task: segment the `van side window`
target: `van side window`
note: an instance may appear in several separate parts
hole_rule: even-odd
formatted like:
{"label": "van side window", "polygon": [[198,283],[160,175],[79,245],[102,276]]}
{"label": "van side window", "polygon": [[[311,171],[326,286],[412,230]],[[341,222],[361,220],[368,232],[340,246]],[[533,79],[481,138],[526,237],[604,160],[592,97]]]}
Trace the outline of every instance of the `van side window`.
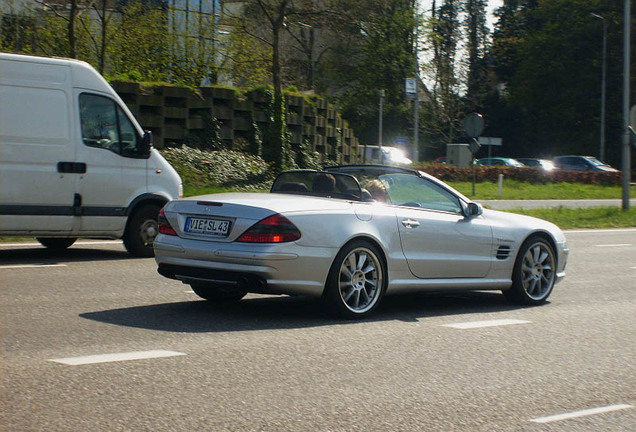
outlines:
{"label": "van side window", "polygon": [[90,94],[81,94],[79,99],[82,137],[84,144],[91,147],[103,148],[125,157],[140,157],[139,145],[141,141],[135,127],[115,101],[106,97]]}

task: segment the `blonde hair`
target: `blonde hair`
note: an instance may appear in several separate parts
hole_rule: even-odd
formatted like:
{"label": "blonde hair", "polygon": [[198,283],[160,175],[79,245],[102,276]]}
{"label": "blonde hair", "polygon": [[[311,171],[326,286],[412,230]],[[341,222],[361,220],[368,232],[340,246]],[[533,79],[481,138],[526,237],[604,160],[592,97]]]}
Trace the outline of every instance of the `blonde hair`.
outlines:
{"label": "blonde hair", "polygon": [[386,186],[379,179],[375,179],[368,182],[365,187],[376,201],[391,202],[388,195]]}

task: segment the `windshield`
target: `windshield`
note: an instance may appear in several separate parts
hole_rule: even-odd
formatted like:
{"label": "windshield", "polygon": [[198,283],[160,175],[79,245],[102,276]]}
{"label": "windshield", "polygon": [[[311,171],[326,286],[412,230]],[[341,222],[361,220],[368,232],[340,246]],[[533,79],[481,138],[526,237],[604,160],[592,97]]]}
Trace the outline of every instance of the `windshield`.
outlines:
{"label": "windshield", "polygon": [[592,165],[597,166],[603,166],[608,165],[603,162],[593,157],[586,157],[586,158]]}

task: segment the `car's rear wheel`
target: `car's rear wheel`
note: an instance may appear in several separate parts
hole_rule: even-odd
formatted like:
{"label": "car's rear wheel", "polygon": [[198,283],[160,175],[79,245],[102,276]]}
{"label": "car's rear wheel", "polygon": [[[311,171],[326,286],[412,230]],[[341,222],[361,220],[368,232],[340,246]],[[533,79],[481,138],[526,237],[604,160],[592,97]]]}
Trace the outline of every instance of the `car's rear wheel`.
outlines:
{"label": "car's rear wheel", "polygon": [[157,220],[160,207],[153,204],[148,204],[140,208],[131,215],[123,239],[124,245],[131,254],[138,257],[154,257],[153,243],[158,233],[158,224]]}
{"label": "car's rear wheel", "polygon": [[385,278],[386,272],[385,265],[378,248],[366,241],[360,240],[348,244],[337,254],[329,273],[324,294],[324,299],[333,312],[342,317],[349,319],[357,319],[369,316],[378,306],[384,293],[386,284]]}
{"label": "car's rear wheel", "polygon": [[246,290],[238,288],[227,288],[204,284],[190,284],[191,288],[199,297],[212,302],[235,302],[240,300],[247,294]]}
{"label": "car's rear wheel", "polygon": [[77,238],[45,238],[37,237],[37,241],[44,246],[50,249],[59,250],[67,249],[69,247],[74,244]]}
{"label": "car's rear wheel", "polygon": [[532,236],[523,243],[518,254],[513,271],[511,288],[503,292],[507,299],[515,303],[525,305],[538,305],[544,303],[552,292],[556,279],[556,256],[552,246],[543,236]]}

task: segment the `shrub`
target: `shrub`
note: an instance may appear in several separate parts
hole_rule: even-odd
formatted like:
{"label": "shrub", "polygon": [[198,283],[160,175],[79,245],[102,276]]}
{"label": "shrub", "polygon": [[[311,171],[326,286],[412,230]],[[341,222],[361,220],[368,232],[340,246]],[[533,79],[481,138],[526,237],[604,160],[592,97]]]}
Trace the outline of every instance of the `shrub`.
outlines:
{"label": "shrub", "polygon": [[266,189],[270,186],[273,176],[270,166],[261,158],[243,153],[229,150],[213,151],[205,151],[184,146],[178,148],[169,148],[161,150],[161,154],[168,160],[181,176],[184,184],[195,187],[204,186],[219,186],[243,190]]}

